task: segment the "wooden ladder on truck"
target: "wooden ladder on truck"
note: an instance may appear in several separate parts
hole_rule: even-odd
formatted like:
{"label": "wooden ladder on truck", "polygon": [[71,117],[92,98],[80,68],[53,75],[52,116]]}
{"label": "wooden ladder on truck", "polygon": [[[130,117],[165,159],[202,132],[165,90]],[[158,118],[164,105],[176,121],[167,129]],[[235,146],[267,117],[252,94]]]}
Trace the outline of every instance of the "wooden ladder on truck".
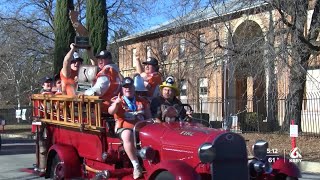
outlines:
{"label": "wooden ladder on truck", "polygon": [[[35,165],[35,170],[41,173],[46,173],[47,161],[49,166],[51,161],[46,159],[50,157],[50,147],[55,144],[67,145],[76,149],[79,154],[79,156],[86,157],[86,153],[88,148],[83,141],[85,138],[87,142],[91,142],[95,147],[91,146],[97,153],[94,159],[101,162],[105,160],[100,156],[107,151],[106,137],[108,132],[109,134],[112,130],[107,128],[106,121],[101,118],[101,104],[103,100],[96,96],[75,96],[61,95],[39,94],[32,95],[33,117],[33,124],[39,123],[36,127],[37,135],[37,139],[36,141],[37,145],[36,150],[37,162]],[[53,132],[60,133],[64,130],[63,134],[55,134]]]}
{"label": "wooden ladder on truck", "polygon": [[104,129],[103,124],[101,121],[101,105],[100,105],[103,100],[96,96],[75,96],[61,95],[36,94],[32,95],[33,117],[39,121],[44,122],[50,124],[59,125],[74,128],[82,128],[82,130],[101,132],[101,129]]}

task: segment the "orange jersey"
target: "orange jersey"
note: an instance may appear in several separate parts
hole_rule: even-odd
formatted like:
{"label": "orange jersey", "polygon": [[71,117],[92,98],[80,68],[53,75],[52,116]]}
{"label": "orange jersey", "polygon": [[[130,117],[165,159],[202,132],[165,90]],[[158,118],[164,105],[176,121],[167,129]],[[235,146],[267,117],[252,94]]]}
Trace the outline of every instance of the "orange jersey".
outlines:
{"label": "orange jersey", "polygon": [[[118,110],[114,115],[114,117],[116,121],[116,129],[119,128],[128,128],[132,129],[134,127],[135,123],[141,120],[145,120],[145,116],[144,111],[145,109],[150,108],[149,102],[145,99],[138,96],[136,96],[136,102],[137,110],[133,112],[134,111],[131,111],[126,103],[121,96],[122,102]],[[118,98],[116,97],[112,98],[114,99]]]}
{"label": "orange jersey", "polygon": [[78,73],[75,71],[71,70],[71,74],[70,77],[65,77],[62,72],[63,71],[60,71],[60,75],[62,86],[62,94],[73,95],[77,94],[75,93],[76,91],[76,87],[77,83],[75,81],[75,77],[76,77]]}
{"label": "orange jersey", "polygon": [[120,80],[119,71],[111,66],[109,65],[107,65],[97,74],[96,79],[101,76],[107,76],[110,82],[110,85],[107,91],[101,96],[103,100],[108,100],[110,101],[112,97],[116,96],[120,91]]}
{"label": "orange jersey", "polygon": [[155,93],[156,88],[158,88],[158,87],[162,82],[162,78],[159,72],[157,72],[153,73],[147,74],[147,79],[145,80],[148,84],[147,88],[148,90],[148,97],[152,97],[157,96],[153,93]]}
{"label": "orange jersey", "polygon": [[108,77],[110,84],[108,89],[104,94],[100,96],[105,101],[103,104],[103,109],[107,109],[108,107],[111,103],[111,98],[119,94],[121,88],[120,77],[118,68],[113,66],[114,65],[105,65],[102,70],[97,74],[96,79],[98,79],[98,77],[104,76]]}

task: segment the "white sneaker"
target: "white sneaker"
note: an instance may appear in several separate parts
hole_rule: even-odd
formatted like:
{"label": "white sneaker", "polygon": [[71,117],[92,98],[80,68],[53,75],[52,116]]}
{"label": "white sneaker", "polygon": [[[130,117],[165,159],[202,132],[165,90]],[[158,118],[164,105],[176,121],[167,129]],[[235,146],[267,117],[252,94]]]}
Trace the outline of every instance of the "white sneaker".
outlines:
{"label": "white sneaker", "polygon": [[138,178],[142,177],[143,173],[142,174],[142,169],[139,165],[138,167],[135,167],[133,171],[133,177],[134,179],[138,179]]}

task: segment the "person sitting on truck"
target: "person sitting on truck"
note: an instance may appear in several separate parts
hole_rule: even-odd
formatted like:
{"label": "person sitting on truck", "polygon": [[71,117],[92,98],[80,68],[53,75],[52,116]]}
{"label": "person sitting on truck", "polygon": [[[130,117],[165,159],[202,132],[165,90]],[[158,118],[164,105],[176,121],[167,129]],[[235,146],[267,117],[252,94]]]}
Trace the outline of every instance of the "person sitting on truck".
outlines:
{"label": "person sitting on truck", "polygon": [[139,73],[144,80],[144,84],[145,86],[148,90],[148,96],[150,99],[150,101],[153,97],[157,97],[159,94],[159,85],[161,84],[162,80],[161,74],[159,73],[159,69],[158,60],[152,57],[146,58],[148,59],[144,62],[142,62],[142,63],[144,66],[144,70],[143,70],[140,60],[140,59],[138,56],[135,58],[136,68],[137,73]]}
{"label": "person sitting on truck", "polygon": [[[50,95],[55,94],[52,91],[53,79],[50,77],[45,77],[43,80],[42,87],[43,87],[40,92],[42,94],[46,95]],[[46,109],[48,113],[49,110],[50,112],[51,105],[50,107],[50,102],[46,101],[48,102],[45,104],[42,102],[39,103],[40,107],[38,107],[42,110]]]}
{"label": "person sitting on truck", "polygon": [[52,88],[52,92],[57,95],[63,94],[62,93],[62,88],[60,74],[55,74],[54,79],[54,84]]}
{"label": "person sitting on truck", "polygon": [[43,80],[42,84],[42,88],[40,92],[42,94],[53,94],[52,91],[53,79],[49,77],[45,77]]}
{"label": "person sitting on truck", "polygon": [[130,159],[134,169],[133,174],[133,178],[136,179],[142,176],[142,170],[137,157],[136,149],[134,145],[133,134],[132,130],[134,126],[138,121],[142,121],[151,118],[151,115],[149,106],[149,102],[145,99],[135,95],[135,90],[133,78],[127,77],[122,80],[122,97],[120,94],[112,99],[113,102],[107,111],[114,116],[116,122],[115,127],[115,131],[118,136],[122,139],[124,149],[129,158]]}
{"label": "person sitting on truck", "polygon": [[[77,49],[74,42],[70,44],[70,49],[69,51],[64,58],[63,65],[63,66],[60,72],[60,76],[62,85],[62,94],[72,95],[76,95],[76,93],[77,77],[80,65],[83,63],[83,60],[76,51]],[[95,59],[93,56],[92,48],[88,48],[87,51],[92,65],[95,65]]]}
{"label": "person sitting on truck", "polygon": [[110,52],[105,50],[104,50],[97,54],[96,57],[98,62],[98,66],[100,70],[100,71],[96,76],[95,84],[90,88],[85,91],[84,94],[89,96],[96,95],[101,97],[104,101],[102,105],[101,110],[107,112],[109,107],[111,103],[111,98],[115,96],[120,92],[121,86],[121,82],[122,76],[118,67],[112,60],[112,56]]}
{"label": "person sitting on truck", "polygon": [[166,80],[160,85],[160,89],[161,95],[157,97],[152,99],[151,104],[151,113],[156,122],[165,122],[164,111],[169,107],[174,107],[181,113],[176,115],[181,119],[183,119],[186,117],[186,113],[185,109],[180,105],[182,105],[181,101],[176,97],[179,96],[180,92],[174,80],[174,77],[170,76],[166,78]]}

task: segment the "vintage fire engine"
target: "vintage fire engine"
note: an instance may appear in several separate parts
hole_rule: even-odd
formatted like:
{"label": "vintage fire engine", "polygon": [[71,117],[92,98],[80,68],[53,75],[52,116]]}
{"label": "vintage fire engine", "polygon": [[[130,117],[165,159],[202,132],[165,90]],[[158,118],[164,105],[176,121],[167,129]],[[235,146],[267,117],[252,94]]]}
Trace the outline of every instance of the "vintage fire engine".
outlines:
{"label": "vintage fire engine", "polygon": [[[196,123],[180,121],[173,122],[155,123],[151,121],[141,121],[134,126],[134,138],[141,164],[144,170],[143,179],[178,179],[185,180],[208,179],[228,180],[241,179],[298,179],[300,172],[296,166],[281,157],[271,166],[266,159],[268,142],[258,140],[253,149],[255,157],[248,159],[246,143],[243,137],[238,134],[221,129],[216,129],[200,126]],[[32,98],[34,123],[37,127],[37,145],[35,170],[41,175],[47,178],[60,179],[73,179],[77,178],[94,179],[132,179],[132,166],[124,151],[121,140],[114,135],[114,119],[100,111],[101,98],[95,96],[84,96],[72,97],[64,95],[48,95],[34,94]]]}

